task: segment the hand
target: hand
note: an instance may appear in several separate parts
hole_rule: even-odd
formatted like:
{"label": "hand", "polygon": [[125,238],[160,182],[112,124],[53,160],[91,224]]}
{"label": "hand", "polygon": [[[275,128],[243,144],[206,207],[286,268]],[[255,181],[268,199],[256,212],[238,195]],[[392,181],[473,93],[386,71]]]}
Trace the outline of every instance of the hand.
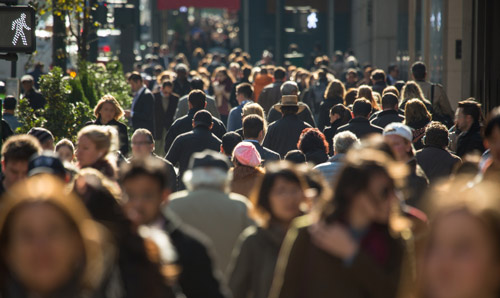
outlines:
{"label": "hand", "polygon": [[131,116],[131,111],[129,110],[125,110],[124,112],[125,114],[123,115],[127,118],[130,118]]}
{"label": "hand", "polygon": [[309,232],[311,235],[312,242],[321,249],[332,255],[340,258],[343,260],[347,260],[353,258],[356,254],[359,246],[350,234],[346,227],[338,223],[328,225],[323,222],[319,222],[309,227]]}

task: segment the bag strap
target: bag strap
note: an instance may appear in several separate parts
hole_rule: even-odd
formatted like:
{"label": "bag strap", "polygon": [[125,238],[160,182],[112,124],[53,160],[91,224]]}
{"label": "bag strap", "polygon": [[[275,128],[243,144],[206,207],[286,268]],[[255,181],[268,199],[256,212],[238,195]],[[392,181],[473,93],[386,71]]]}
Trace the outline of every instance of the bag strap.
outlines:
{"label": "bag strap", "polygon": [[431,85],[431,100],[430,98],[431,104],[433,104],[434,94],[435,89],[435,85],[433,82]]}

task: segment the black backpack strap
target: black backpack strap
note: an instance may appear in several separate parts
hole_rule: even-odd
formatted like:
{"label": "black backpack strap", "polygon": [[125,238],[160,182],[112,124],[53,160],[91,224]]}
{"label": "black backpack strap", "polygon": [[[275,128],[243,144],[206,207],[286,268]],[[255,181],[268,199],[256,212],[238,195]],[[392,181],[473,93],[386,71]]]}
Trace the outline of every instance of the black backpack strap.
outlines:
{"label": "black backpack strap", "polygon": [[431,104],[433,104],[434,94],[435,88],[435,84],[432,83],[431,86],[431,96],[430,100]]}

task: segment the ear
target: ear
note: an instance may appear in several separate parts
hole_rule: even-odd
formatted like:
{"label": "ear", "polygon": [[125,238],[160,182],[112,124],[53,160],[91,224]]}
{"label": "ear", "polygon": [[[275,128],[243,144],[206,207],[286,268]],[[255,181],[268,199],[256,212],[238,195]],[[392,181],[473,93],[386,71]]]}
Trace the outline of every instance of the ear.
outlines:
{"label": "ear", "polygon": [[220,153],[222,153],[223,155],[224,151],[223,147],[221,144],[220,147]]}
{"label": "ear", "polygon": [[261,130],[258,135],[259,140],[260,139],[263,139],[264,137],[264,132],[265,131]]}
{"label": "ear", "polygon": [[214,126],[213,121],[209,128],[211,131],[213,127]]}
{"label": "ear", "polygon": [[[490,149],[489,142],[487,139],[484,139],[483,142],[483,144],[486,149]],[[3,166],[3,160],[2,162],[2,168]]]}
{"label": "ear", "polygon": [[204,107],[205,109],[207,105],[207,102],[205,102]]}
{"label": "ear", "polygon": [[193,129],[195,126],[195,121],[193,119],[192,124]]}
{"label": "ear", "polygon": [[1,160],[2,172],[5,170],[5,161],[3,157]]}

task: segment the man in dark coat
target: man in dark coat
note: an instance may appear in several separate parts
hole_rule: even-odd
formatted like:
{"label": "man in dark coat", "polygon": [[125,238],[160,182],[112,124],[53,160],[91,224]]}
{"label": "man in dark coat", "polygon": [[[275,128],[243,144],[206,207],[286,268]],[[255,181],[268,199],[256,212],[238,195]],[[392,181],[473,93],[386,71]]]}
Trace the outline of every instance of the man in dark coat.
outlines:
{"label": "man in dark coat", "polygon": [[141,128],[144,128],[148,130],[154,135],[155,133],[154,110],[154,97],[151,91],[144,86],[143,80],[140,74],[134,71],[128,78],[128,83],[129,83],[134,94],[131,110],[125,112],[125,116],[130,119],[131,119],[131,123],[134,130]]}
{"label": "man in dark coat", "polygon": [[445,125],[444,125],[439,122],[433,121],[426,129],[425,135],[423,138],[425,147],[416,153],[416,158],[418,163],[424,171],[430,182],[433,183],[441,179],[447,179],[451,174],[455,166],[461,163],[461,159],[457,156],[449,152],[447,149],[449,142],[449,135],[448,130]]}
{"label": "man in dark coat", "polygon": [[386,80],[386,76],[385,72],[381,69],[377,69],[372,72],[371,76],[371,80],[373,85],[372,89],[374,90],[372,91],[378,92],[381,96],[383,92],[383,91],[387,86]]}
{"label": "man in dark coat", "polygon": [[29,103],[31,108],[34,110],[36,110],[44,108],[46,104],[46,101],[42,94],[34,87],[35,82],[33,76],[29,75],[24,75],[21,79],[21,85],[24,91],[23,95],[24,96],[22,97],[27,99]]}
{"label": "man in dark coat", "polygon": [[[174,119],[178,119],[188,114],[189,109],[188,93],[180,98],[178,103],[177,108]],[[206,94],[206,102],[207,104],[205,109],[209,111],[214,118],[220,119],[220,115],[217,108],[215,100],[212,96]],[[190,81],[191,90],[204,90],[204,83],[200,77],[195,77]]]}
{"label": "man in dark coat", "polygon": [[[189,93],[188,99],[189,105],[189,111],[187,115],[180,118],[175,121],[169,129],[165,138],[165,142],[164,146],[165,152],[168,152],[174,141],[176,137],[182,134],[193,130],[193,126],[192,124],[194,115],[201,110],[205,110],[207,104],[206,101],[206,95],[203,91],[199,90],[194,90]],[[223,123],[219,119],[212,117],[213,124],[212,133],[220,139],[226,133],[226,129]]]}
{"label": "man in dark coat", "polygon": [[374,134],[382,134],[383,129],[377,126],[371,124],[368,119],[372,110],[371,102],[366,99],[362,98],[355,101],[353,105],[353,110],[354,118],[347,124],[338,128],[336,132],[337,133],[344,131],[351,131],[360,139],[367,135]]}
{"label": "man in dark coat", "polygon": [[456,114],[456,124],[461,133],[458,138],[457,143],[457,155],[463,158],[466,154],[475,152],[481,154],[485,151],[482,137],[480,124],[481,112],[480,104],[471,99],[459,102]]}
{"label": "man in dark coat", "polygon": [[195,114],[192,122],[193,130],[180,135],[175,139],[165,158],[175,166],[179,167],[179,186],[180,190],[185,188],[182,182],[183,173],[188,169],[189,162],[192,154],[207,149],[213,150],[219,152],[222,143],[220,139],[211,132],[214,126],[213,118],[209,112],[204,110],[200,110]]}
{"label": "man in dark coat", "polygon": [[311,126],[298,118],[297,114],[303,109],[303,106],[299,106],[298,101],[298,96],[294,95],[288,95],[281,98],[281,103],[275,107],[282,113],[283,117],[269,126],[268,131],[263,142],[263,146],[278,153],[282,156],[285,156],[288,151],[297,149],[297,143],[302,132],[306,128],[311,128]]}
{"label": "man in dark coat", "polygon": [[122,168],[120,180],[124,195],[124,207],[129,217],[135,225],[148,227],[154,229],[159,229],[166,233],[175,249],[177,256],[176,264],[181,268],[178,278],[178,283],[184,295],[188,298],[215,297],[219,298],[228,297],[227,292],[221,287],[221,283],[214,274],[214,268],[211,256],[211,245],[209,240],[191,227],[183,224],[172,214],[162,215],[161,208],[168,203],[171,191],[169,187],[168,174],[165,168],[150,156],[145,159],[136,159]]}
{"label": "man in dark coat", "polygon": [[[308,105],[304,103],[299,101],[298,105],[302,108],[300,108],[301,111],[297,115],[301,120],[307,123],[313,127],[317,126],[316,125],[312,112]],[[282,84],[280,89],[281,93],[281,96],[288,95],[299,95],[299,88],[296,82],[291,81],[287,81]],[[277,103],[270,108],[267,118],[268,123],[272,123],[277,120],[281,119],[282,115],[276,108]]]}
{"label": "man in dark coat", "polygon": [[286,72],[284,68],[280,67],[275,69],[274,76],[274,82],[264,87],[264,88],[260,94],[258,99],[258,103],[262,106],[266,115],[267,115],[269,111],[274,104],[278,103],[281,97],[281,89],[280,91],[281,86],[285,80],[286,76]]}
{"label": "man in dark coat", "polygon": [[375,114],[371,121],[371,124],[379,127],[384,128],[389,124],[395,122],[402,123],[404,120],[404,116],[400,115],[398,106],[399,106],[398,100],[397,96],[392,93],[386,93],[382,98],[382,108],[383,110]]}
{"label": "man in dark coat", "polygon": [[178,105],[179,98],[173,91],[173,83],[170,81],[164,81],[162,84],[162,88],[160,92],[154,94],[155,98],[155,139],[157,144],[156,148],[156,152],[162,156],[166,154],[164,151],[164,142],[167,132],[170,128],[174,120],[174,116]]}
{"label": "man in dark coat", "polygon": [[181,63],[175,67],[175,69],[177,76],[173,83],[173,92],[177,94],[181,97],[189,93],[191,89],[190,84],[187,78],[188,71],[188,67],[185,64]]}
{"label": "man in dark coat", "polygon": [[269,149],[262,146],[261,144],[264,138],[264,120],[258,115],[247,115],[243,121],[243,129],[244,141],[250,142],[255,146],[261,157],[263,164],[264,164],[268,161],[276,161],[281,159],[279,154]]}

